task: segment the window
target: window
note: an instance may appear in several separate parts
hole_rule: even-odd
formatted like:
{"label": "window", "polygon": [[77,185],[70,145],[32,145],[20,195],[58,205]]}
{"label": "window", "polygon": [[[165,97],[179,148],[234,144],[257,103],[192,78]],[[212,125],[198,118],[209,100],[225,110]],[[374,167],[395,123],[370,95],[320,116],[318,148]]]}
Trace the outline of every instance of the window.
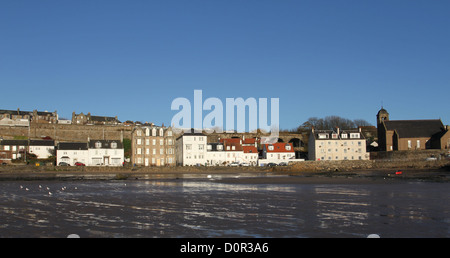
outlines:
{"label": "window", "polygon": [[360,134],[358,133],[351,133],[350,136],[350,138],[357,139],[355,138],[360,138]]}
{"label": "window", "polygon": [[95,148],[101,148],[102,146],[101,142],[96,142],[95,144]]}
{"label": "window", "polygon": [[199,150],[204,150],[204,145],[203,144],[199,144]]}
{"label": "window", "polygon": [[142,144],[142,140],[141,139],[137,139],[137,145],[141,145]]}
{"label": "window", "polygon": [[152,130],[152,136],[156,136],[156,130],[154,127]]}
{"label": "window", "polygon": [[161,155],[164,154],[164,149],[162,148],[161,147],[160,152]]}
{"label": "window", "polygon": [[341,138],[346,139],[348,138],[348,135],[346,133],[342,133],[341,136]]}
{"label": "window", "polygon": [[164,134],[163,135],[163,130],[162,127],[159,131],[159,136],[163,136]]}
{"label": "window", "polygon": [[172,136],[172,131],[169,130],[167,133],[167,136]]}
{"label": "window", "polygon": [[290,145],[286,145],[286,150],[289,150],[287,151],[291,150],[291,146]]}
{"label": "window", "polygon": [[417,143],[416,148],[419,149],[420,147],[420,140],[417,140]]}
{"label": "window", "polygon": [[152,154],[155,155],[156,153],[156,149],[152,149]]}
{"label": "window", "polygon": [[145,140],[145,145],[150,145],[150,140],[148,139]]}
{"label": "window", "polygon": [[141,131],[139,130],[136,131],[137,136],[141,136]]}
{"label": "window", "polygon": [[150,149],[148,148],[146,148],[146,154],[149,155],[150,153]]}
{"label": "window", "polygon": [[118,148],[117,147],[117,143],[116,142],[112,142],[111,144],[111,148],[114,149]]}
{"label": "window", "polygon": [[168,139],[168,145],[173,145],[173,140],[172,139]]}
{"label": "window", "polygon": [[156,139],[152,139],[152,145],[156,145]]}
{"label": "window", "polygon": [[137,153],[138,155],[143,154],[140,152],[142,152],[141,148],[137,148]]}
{"label": "window", "polygon": [[408,140],[408,149],[411,149],[412,143],[411,145],[411,140]]}
{"label": "window", "polygon": [[235,146],[232,146],[232,150],[235,150]]}
{"label": "window", "polygon": [[274,146],[273,145],[269,145],[268,149],[270,150],[274,150]]}
{"label": "window", "polygon": [[328,139],[329,138],[328,134],[324,133],[319,133],[318,136],[319,139]]}
{"label": "window", "polygon": [[148,128],[146,128],[145,136],[146,134],[146,136],[150,136],[150,129]]}
{"label": "window", "polygon": [[337,133],[333,133],[332,135],[332,139],[337,139],[338,138],[338,134]]}
{"label": "window", "polygon": [[160,144],[161,146],[164,145],[164,140],[162,139],[160,139]]}
{"label": "window", "polygon": [[186,150],[192,150],[192,144],[186,144]]}

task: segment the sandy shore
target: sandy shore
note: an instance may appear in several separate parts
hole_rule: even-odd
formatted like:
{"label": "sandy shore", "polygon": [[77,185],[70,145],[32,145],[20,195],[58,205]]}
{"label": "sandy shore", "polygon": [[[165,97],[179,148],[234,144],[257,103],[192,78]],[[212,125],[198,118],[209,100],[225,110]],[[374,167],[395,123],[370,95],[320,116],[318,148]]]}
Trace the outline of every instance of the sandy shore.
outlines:
{"label": "sandy shore", "polygon": [[68,168],[52,167],[12,166],[0,167],[0,181],[27,180],[150,180],[173,179],[196,179],[215,180],[222,183],[267,184],[351,184],[374,183],[401,182],[407,180],[441,182],[450,182],[450,171],[446,168],[411,168],[403,170],[401,175],[395,175],[396,169],[389,168],[381,169],[363,169],[347,171],[317,172],[294,171],[289,167],[266,168],[258,167],[240,167],[236,168],[224,167],[217,168],[205,167],[172,167],[139,169],[122,167],[118,168],[72,167]]}

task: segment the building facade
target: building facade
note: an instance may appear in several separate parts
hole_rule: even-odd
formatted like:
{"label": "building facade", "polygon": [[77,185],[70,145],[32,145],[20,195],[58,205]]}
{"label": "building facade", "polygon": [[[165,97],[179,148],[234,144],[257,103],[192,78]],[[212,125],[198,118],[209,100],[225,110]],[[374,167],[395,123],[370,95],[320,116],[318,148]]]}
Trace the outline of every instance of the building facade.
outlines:
{"label": "building facade", "polygon": [[389,114],[383,107],[377,114],[377,126],[379,151],[412,150],[439,149],[450,149],[450,134],[449,127],[444,125],[440,119],[418,120],[390,120]]}
{"label": "building facade", "polygon": [[18,108],[17,110],[0,110],[0,120],[6,119],[3,121],[7,121],[11,123],[10,121],[18,121],[22,122],[21,125],[26,120],[31,122],[32,123],[56,124],[57,124],[58,120],[58,116],[57,111],[52,112],[44,111],[32,110],[34,111],[22,111]]}
{"label": "building facade", "polygon": [[113,117],[103,116],[92,116],[90,112],[86,114],[81,113],[76,115],[74,111],[72,114],[72,122],[70,123],[77,125],[87,125],[85,124],[92,125],[116,125],[120,124],[120,121],[119,121],[117,116]]}
{"label": "building facade", "polygon": [[176,161],[177,165],[186,166],[203,165],[207,165],[207,136],[202,133],[197,133],[192,130],[188,133],[185,133],[176,139]]}
{"label": "building facade", "polygon": [[172,166],[176,165],[175,146],[175,138],[171,127],[157,126],[152,125],[148,126],[137,126],[132,129],[132,150],[131,163],[137,166]]}
{"label": "building facade", "polygon": [[59,143],[56,150],[57,164],[58,166],[62,162],[68,163],[69,165],[73,165],[77,162],[81,162],[87,166],[122,166],[124,161],[124,150],[122,141],[110,140],[90,140],[87,142],[77,142]]}
{"label": "building facade", "polygon": [[267,144],[263,144],[262,155],[262,157],[265,161],[266,162],[279,164],[283,162],[285,163],[289,163],[291,161],[295,160],[295,152],[292,143],[288,143],[278,142],[280,143]]}
{"label": "building facade", "polygon": [[86,165],[89,165],[89,159],[88,142],[62,142],[57,145],[57,152],[56,150],[57,156],[56,154],[57,159],[56,164],[59,165],[63,162],[73,166],[76,162],[80,162]]}
{"label": "building facade", "polygon": [[370,156],[366,150],[366,141],[363,134],[361,133],[361,129],[353,130],[341,130],[337,127],[336,130],[316,130],[312,128],[309,138],[308,151],[308,156],[309,160],[369,160]]}
{"label": "building facade", "polygon": [[53,140],[30,140],[29,143],[29,153],[34,154],[39,159],[46,159],[50,157],[55,155],[55,141]]}

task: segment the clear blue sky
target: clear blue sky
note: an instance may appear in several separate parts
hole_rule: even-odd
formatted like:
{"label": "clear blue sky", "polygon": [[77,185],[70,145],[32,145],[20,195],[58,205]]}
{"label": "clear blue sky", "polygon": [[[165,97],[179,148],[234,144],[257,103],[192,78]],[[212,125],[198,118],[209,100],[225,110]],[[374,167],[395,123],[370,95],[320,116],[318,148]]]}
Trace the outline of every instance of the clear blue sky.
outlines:
{"label": "clear blue sky", "polygon": [[179,96],[193,100],[193,89],[203,89],[203,98],[216,97],[222,99],[224,104],[227,97],[278,97],[280,101],[280,125],[282,129],[294,128],[313,116],[337,115],[351,119],[363,118],[375,125],[375,116],[382,102],[393,119],[428,119],[441,118],[445,125],[450,123],[450,0],[423,1],[419,0],[331,0],[292,1],[284,0],[166,0],[162,1],[140,0],[79,0],[75,1],[51,0],[0,0],[0,65],[1,109],[44,110],[57,110],[60,116],[70,118],[73,111],[109,116],[118,116],[121,121],[128,120],[169,124],[175,112],[170,109],[171,101]]}

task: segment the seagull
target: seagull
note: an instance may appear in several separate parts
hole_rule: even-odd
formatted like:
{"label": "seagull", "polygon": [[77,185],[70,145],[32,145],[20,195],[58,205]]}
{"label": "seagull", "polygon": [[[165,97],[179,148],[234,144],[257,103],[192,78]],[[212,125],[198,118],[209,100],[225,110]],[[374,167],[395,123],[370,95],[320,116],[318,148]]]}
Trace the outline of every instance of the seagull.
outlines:
{"label": "seagull", "polygon": [[212,176],[211,175],[207,175],[207,178],[212,178]]}
{"label": "seagull", "polygon": [[23,189],[23,187],[24,186],[20,185],[20,189]]}
{"label": "seagull", "polygon": [[50,192],[47,193],[51,196],[53,194]]}
{"label": "seagull", "polygon": [[39,186],[40,190],[42,187],[40,184]]}
{"label": "seagull", "polygon": [[50,190],[50,188],[48,187],[45,188],[48,190]]}
{"label": "seagull", "polygon": [[29,189],[27,188],[24,189],[27,191],[29,191]]}

